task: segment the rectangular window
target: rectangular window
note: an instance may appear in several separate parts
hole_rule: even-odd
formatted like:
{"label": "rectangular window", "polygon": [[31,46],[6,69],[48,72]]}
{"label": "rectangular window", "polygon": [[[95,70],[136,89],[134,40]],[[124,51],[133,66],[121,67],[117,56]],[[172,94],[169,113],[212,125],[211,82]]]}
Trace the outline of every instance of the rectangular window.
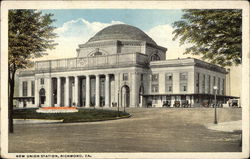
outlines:
{"label": "rectangular window", "polygon": [[208,79],[208,93],[212,93],[210,92],[211,90],[211,78],[209,74]]}
{"label": "rectangular window", "polygon": [[31,81],[31,96],[34,96],[35,86],[35,85],[34,81]]}
{"label": "rectangular window", "polygon": [[159,82],[157,81],[159,81],[158,77],[159,79],[159,74],[152,74],[151,81],[151,92],[155,93],[159,92]]}
{"label": "rectangular window", "polygon": [[44,78],[41,78],[40,80],[40,84],[43,85],[44,83]]}
{"label": "rectangular window", "polygon": [[180,91],[182,92],[186,92],[187,90],[188,77],[188,73],[186,72],[182,73],[180,73]]}
{"label": "rectangular window", "polygon": [[128,79],[128,73],[123,73],[123,81],[127,81]]}
{"label": "rectangular window", "polygon": [[158,82],[158,79],[159,75],[157,74],[153,74],[152,77],[152,82]]}
{"label": "rectangular window", "polygon": [[221,94],[220,91],[221,91],[220,82],[220,78],[218,78],[218,86],[217,84],[218,89],[217,93],[220,94]]}
{"label": "rectangular window", "polygon": [[180,86],[180,91],[185,92],[187,91],[187,83],[181,83]]}
{"label": "rectangular window", "polygon": [[183,73],[180,73],[180,80],[182,81],[183,80],[187,80],[187,72]]}
{"label": "rectangular window", "polygon": [[225,95],[225,79],[222,79],[222,95]]}
{"label": "rectangular window", "polygon": [[152,84],[152,92],[157,93],[159,91],[158,84]]}
{"label": "rectangular window", "polygon": [[172,92],[173,78],[173,74],[171,73],[167,73],[165,76],[165,88],[166,92]]}
{"label": "rectangular window", "polygon": [[172,92],[172,85],[170,86],[168,86],[168,92]]}
{"label": "rectangular window", "polygon": [[198,73],[196,73],[196,92],[199,93],[199,88],[200,74]]}
{"label": "rectangular window", "polygon": [[202,80],[202,93],[205,93],[205,75],[204,73]]}
{"label": "rectangular window", "polygon": [[23,84],[23,96],[27,96],[27,81],[24,81]]}
{"label": "rectangular window", "polygon": [[213,80],[212,86],[213,90],[213,93],[215,93],[214,86],[216,86],[216,77],[214,75]]}

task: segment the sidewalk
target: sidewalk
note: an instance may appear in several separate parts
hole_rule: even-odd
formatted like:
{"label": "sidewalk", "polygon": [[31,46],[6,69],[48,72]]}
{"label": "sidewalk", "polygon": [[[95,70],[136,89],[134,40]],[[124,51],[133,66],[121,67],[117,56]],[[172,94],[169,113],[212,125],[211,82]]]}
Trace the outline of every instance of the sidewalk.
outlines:
{"label": "sidewalk", "polygon": [[221,131],[226,132],[231,132],[238,131],[242,130],[242,120],[237,120],[239,121],[222,122],[217,124],[210,123],[205,125],[206,127],[207,128],[213,130]]}
{"label": "sidewalk", "polygon": [[37,123],[41,124],[56,123],[60,123],[64,120],[51,120],[37,119],[14,119],[14,124],[39,124]]}

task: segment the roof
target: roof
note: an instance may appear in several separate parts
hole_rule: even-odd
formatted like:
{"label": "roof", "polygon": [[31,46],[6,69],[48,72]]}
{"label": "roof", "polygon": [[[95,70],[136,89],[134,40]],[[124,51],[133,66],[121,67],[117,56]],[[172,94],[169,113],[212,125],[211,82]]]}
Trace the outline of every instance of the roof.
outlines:
{"label": "roof", "polygon": [[175,67],[190,66],[194,66],[203,68],[214,71],[226,74],[228,73],[225,68],[221,67],[217,65],[206,62],[203,61],[195,58],[191,58],[189,57],[187,58],[169,59],[168,60],[158,61],[151,61],[150,63],[150,67],[153,68],[171,67]]}
{"label": "roof", "polygon": [[133,40],[144,41],[150,44],[157,45],[155,41],[151,38],[148,35],[138,28],[125,24],[117,24],[115,25],[109,26],[103,29],[97,33],[91,38],[89,39],[88,43],[90,42],[94,42],[106,40]]}

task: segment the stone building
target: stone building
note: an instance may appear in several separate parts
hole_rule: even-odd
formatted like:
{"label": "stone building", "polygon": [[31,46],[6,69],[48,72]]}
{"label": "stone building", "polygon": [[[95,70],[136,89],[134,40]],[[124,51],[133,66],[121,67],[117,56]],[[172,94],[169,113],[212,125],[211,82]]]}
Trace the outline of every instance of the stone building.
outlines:
{"label": "stone building", "polygon": [[166,60],[167,53],[167,48],[157,45],[155,41],[138,28],[124,24],[120,24],[107,27],[97,33],[84,44],[80,44],[77,50],[77,58],[72,58],[42,61],[37,61],[33,70],[24,70],[19,73],[19,97],[15,98],[19,101],[19,107],[44,107],[53,106],[57,107],[66,106],[91,107],[113,107],[117,106],[124,107],[140,107],[185,106],[185,104],[192,107],[205,105],[212,102],[214,92],[213,85],[218,87],[217,95],[220,102],[224,102],[230,97],[225,95],[226,81],[226,70],[221,67],[207,63],[197,59],[190,58]]}

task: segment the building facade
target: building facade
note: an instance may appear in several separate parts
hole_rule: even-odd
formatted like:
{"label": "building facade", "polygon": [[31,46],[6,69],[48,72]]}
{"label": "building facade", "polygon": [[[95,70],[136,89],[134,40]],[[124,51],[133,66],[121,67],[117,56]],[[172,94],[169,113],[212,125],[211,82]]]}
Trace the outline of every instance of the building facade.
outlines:
{"label": "building facade", "polygon": [[33,70],[24,70],[19,73],[19,97],[15,98],[19,101],[19,107],[56,107],[67,106],[90,107],[160,107],[165,106],[174,107],[189,106],[193,107],[207,105],[213,102],[214,86],[218,87],[217,93],[219,101],[223,103],[230,97],[225,94],[227,72],[224,68],[204,62],[198,59],[190,58],[166,60],[166,53],[167,49],[156,44],[155,41],[138,28],[123,24],[108,26],[99,32],[87,42],[78,46],[76,58],[41,61],[37,61]]}

